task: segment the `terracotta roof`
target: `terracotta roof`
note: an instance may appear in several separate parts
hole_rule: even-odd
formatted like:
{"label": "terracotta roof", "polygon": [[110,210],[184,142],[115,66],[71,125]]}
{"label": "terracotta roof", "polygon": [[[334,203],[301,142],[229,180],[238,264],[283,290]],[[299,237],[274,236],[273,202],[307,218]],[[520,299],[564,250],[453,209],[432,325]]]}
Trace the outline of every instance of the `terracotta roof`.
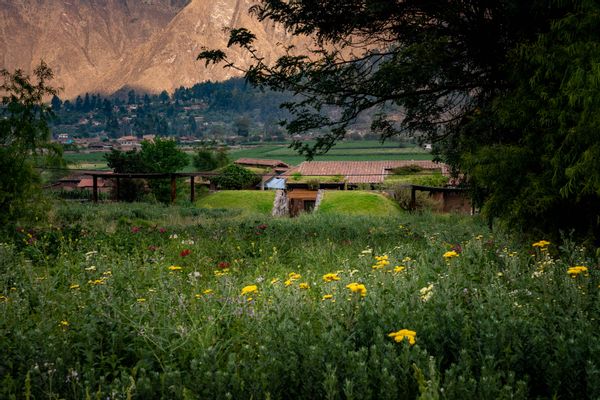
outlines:
{"label": "terracotta roof", "polygon": [[115,139],[118,141],[136,141],[138,140],[136,136],[124,136],[119,138]]}
{"label": "terracotta roof", "polygon": [[289,169],[290,165],[280,160],[261,159],[247,158],[241,158],[237,160],[236,159],[235,164],[254,165],[264,166],[271,167],[285,167]]}
{"label": "terracotta roof", "polygon": [[[93,178],[82,178],[77,185],[78,188],[92,188],[93,186]],[[106,182],[106,181],[101,178],[100,177],[97,181],[97,186],[100,187],[104,187],[108,186]]]}
{"label": "terracotta roof", "polygon": [[424,169],[435,170],[439,170],[445,175],[449,175],[449,169],[446,164],[433,162],[428,160],[391,160],[389,161],[309,161],[301,163],[298,167],[288,170],[284,175],[289,176],[295,173],[299,173],[305,176],[341,175],[345,177],[348,183],[380,183],[384,181],[385,176],[389,174],[389,170],[400,167],[416,165]]}

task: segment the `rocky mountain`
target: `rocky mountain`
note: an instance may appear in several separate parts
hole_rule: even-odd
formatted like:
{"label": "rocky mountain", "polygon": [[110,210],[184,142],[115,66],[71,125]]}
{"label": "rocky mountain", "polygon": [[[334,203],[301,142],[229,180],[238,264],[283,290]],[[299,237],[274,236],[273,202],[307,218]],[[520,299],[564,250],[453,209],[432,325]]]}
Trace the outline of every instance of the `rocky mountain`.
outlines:
{"label": "rocky mountain", "polygon": [[[252,1],[242,0],[0,0],[0,68],[32,70],[42,59],[54,70],[56,77],[54,84],[63,88],[61,98],[71,98],[85,92],[113,93],[124,87],[151,92],[170,91],[179,86],[190,86],[200,81],[226,79],[234,75],[233,71],[214,66],[207,68],[195,59],[202,46],[213,48],[225,48],[229,36],[222,28],[245,26],[258,36],[257,46],[267,58],[276,58],[283,51],[275,44],[290,42],[291,38],[282,29],[266,23],[259,23],[247,13]],[[247,63],[247,54],[233,52],[233,59],[242,64]]]}

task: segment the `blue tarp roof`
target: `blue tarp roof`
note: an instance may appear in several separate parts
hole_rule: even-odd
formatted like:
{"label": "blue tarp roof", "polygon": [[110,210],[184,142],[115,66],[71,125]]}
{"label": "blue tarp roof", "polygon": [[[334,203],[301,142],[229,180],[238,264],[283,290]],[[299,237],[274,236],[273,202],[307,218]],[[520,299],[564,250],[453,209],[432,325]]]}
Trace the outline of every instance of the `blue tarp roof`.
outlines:
{"label": "blue tarp roof", "polygon": [[265,187],[269,189],[285,189],[286,185],[285,184],[285,179],[283,178],[274,177],[265,183]]}

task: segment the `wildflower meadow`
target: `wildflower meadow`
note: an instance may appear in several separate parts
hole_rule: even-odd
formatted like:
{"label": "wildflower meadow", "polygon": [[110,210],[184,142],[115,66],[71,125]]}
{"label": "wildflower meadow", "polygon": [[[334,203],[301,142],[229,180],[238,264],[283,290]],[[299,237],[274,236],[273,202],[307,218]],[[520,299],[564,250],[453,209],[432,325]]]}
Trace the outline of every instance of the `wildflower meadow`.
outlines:
{"label": "wildflower meadow", "polygon": [[600,276],[596,255],[566,239],[557,244],[538,237],[534,242],[491,230],[474,216],[407,214],[391,217],[346,216],[317,214],[291,219],[241,213],[231,210],[152,205],[69,205],[57,206],[49,224],[20,228],[0,246],[0,398],[97,399],[318,399],[514,399],[537,398],[577,399],[600,398]]}

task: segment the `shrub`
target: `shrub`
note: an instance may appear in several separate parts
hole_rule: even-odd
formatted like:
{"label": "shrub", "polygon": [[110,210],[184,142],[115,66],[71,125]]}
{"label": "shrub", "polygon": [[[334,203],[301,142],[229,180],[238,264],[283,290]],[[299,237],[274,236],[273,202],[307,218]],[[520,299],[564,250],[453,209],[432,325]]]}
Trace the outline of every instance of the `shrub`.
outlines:
{"label": "shrub", "polygon": [[236,164],[231,164],[220,171],[219,175],[212,178],[213,183],[217,185],[218,188],[226,190],[237,189],[243,189],[252,187],[259,183],[261,178],[256,174]]}

